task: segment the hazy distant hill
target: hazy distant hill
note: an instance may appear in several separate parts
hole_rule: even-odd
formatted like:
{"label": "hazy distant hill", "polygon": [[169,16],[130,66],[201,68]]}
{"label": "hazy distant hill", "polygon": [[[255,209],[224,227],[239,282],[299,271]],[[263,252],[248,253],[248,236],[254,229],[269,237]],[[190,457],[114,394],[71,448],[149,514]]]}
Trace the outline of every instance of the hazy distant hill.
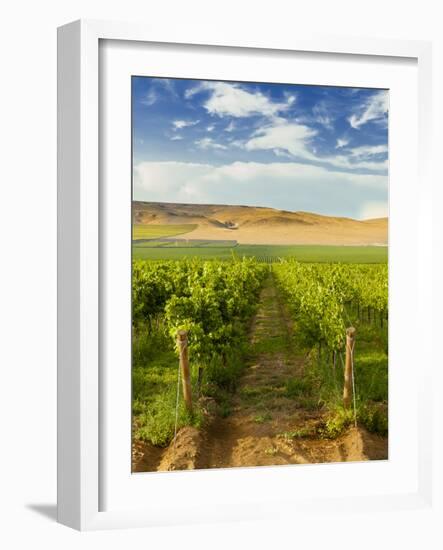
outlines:
{"label": "hazy distant hill", "polygon": [[349,218],[325,216],[306,212],[292,212],[264,207],[162,203],[133,201],[133,223],[158,225],[169,224],[198,224],[197,228],[185,235],[189,239],[234,239],[243,244],[318,244],[341,245],[386,245],[388,236],[388,219],[383,218],[360,221]]}

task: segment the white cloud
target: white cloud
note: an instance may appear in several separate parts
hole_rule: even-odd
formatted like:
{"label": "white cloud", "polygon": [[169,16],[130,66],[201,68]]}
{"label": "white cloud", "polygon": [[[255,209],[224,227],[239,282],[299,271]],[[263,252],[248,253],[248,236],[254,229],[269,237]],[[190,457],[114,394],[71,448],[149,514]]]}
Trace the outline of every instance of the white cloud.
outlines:
{"label": "white cloud", "polygon": [[354,170],[386,171],[388,168],[388,160],[380,161],[360,160],[359,158],[355,159],[351,157],[352,160],[348,157],[344,155],[335,155],[337,156],[322,157],[317,158],[318,162],[326,163],[338,168]]}
{"label": "white cloud", "polygon": [[384,154],[388,154],[388,149],[387,145],[378,145],[376,146],[361,146],[350,150],[350,156],[358,158],[369,158],[377,155]]}
{"label": "white cloud", "polygon": [[141,102],[146,105],[149,106],[151,106],[157,101],[158,97],[158,96],[154,88],[151,88],[145,97]]}
{"label": "white cloud", "polygon": [[193,126],[199,123],[201,121],[197,120],[193,120],[195,121],[189,120],[175,120],[171,122],[175,130],[180,129],[187,127]]}
{"label": "white cloud", "polygon": [[389,104],[389,97],[387,91],[379,91],[371,96],[359,110],[348,118],[349,123],[354,129],[358,129],[363,125],[370,121],[379,122],[385,122]]}
{"label": "white cloud", "polygon": [[306,160],[312,162],[330,165],[336,168],[354,170],[366,170],[383,171],[387,169],[387,161],[370,161],[368,152],[378,150],[378,148],[364,147],[355,149],[356,153],[350,156],[343,155],[327,156],[318,156],[315,149],[312,145],[312,138],[318,134],[315,130],[305,125],[293,122],[289,123],[280,117],[275,124],[263,127],[255,131],[254,136],[245,142],[235,141],[234,144],[250,151],[255,150],[271,150],[278,156],[288,155],[293,158]]}
{"label": "white cloud", "polygon": [[285,92],[284,95],[286,99],[288,105],[290,106],[294,104],[296,100],[296,95],[294,94]]}
{"label": "white cloud", "polygon": [[135,200],[227,204],[246,204],[262,206],[271,206],[283,209],[312,211],[325,214],[348,215],[359,218],[363,214],[362,204],[383,204],[387,197],[387,177],[383,175],[361,175],[342,172],[333,172],[321,167],[291,162],[260,163],[250,162],[236,162],[219,166],[218,165],[172,162],[142,162],[134,166],[134,196]]}
{"label": "white cloud", "polygon": [[226,132],[233,132],[236,128],[236,126],[234,122],[232,120],[225,129]]}
{"label": "white cloud", "polygon": [[387,201],[368,201],[363,204],[360,214],[360,219],[373,219],[387,217],[388,215],[388,205]]}
{"label": "white cloud", "polygon": [[195,183],[205,177],[205,175],[213,168],[209,165],[191,163],[171,162],[142,162],[134,166],[134,200],[175,201],[185,200],[189,202],[195,201],[199,202],[202,195],[202,191],[199,186],[195,187]]}
{"label": "white cloud", "polygon": [[349,140],[345,138],[338,138],[336,142],[336,146],[335,148],[337,149],[345,147],[349,144]]}
{"label": "white cloud", "polygon": [[290,158],[291,159],[293,158],[292,155],[291,155],[285,151],[280,149],[273,149],[273,153],[278,157]]}
{"label": "white cloud", "polygon": [[317,132],[304,125],[296,123],[289,123],[283,122],[281,118],[277,124],[261,128],[255,132],[253,137],[244,144],[245,150],[264,150],[268,149],[285,151],[295,157],[299,157],[310,160],[315,160],[316,158],[307,148],[307,144],[311,138],[315,136]]}
{"label": "white cloud", "polygon": [[333,130],[333,119],[327,107],[323,101],[313,107],[314,121],[323,126],[329,130]]}
{"label": "white cloud", "polygon": [[202,90],[201,84],[197,85],[197,86],[186,89],[184,95],[185,99],[189,99],[191,98]]}
{"label": "white cloud", "polygon": [[172,141],[181,140],[184,138],[180,135],[174,135],[170,138]]}
{"label": "white cloud", "polygon": [[212,132],[215,128],[215,126],[214,125],[211,125],[207,126],[206,130],[209,132]]}
{"label": "white cloud", "polygon": [[144,105],[150,106],[163,98],[166,94],[173,98],[177,98],[177,95],[173,81],[173,80],[165,78],[153,78],[151,81],[151,87],[145,97],[141,101]]}
{"label": "white cloud", "polygon": [[294,94],[286,97],[284,102],[276,102],[259,91],[249,91],[238,84],[234,84],[223,82],[203,82],[194,88],[188,89],[185,93],[185,98],[189,98],[203,91],[209,91],[209,98],[204,101],[203,105],[207,112],[220,117],[229,116],[240,118],[258,115],[269,117],[275,116],[280,112],[287,110],[295,100]]}
{"label": "white cloud", "polygon": [[194,141],[195,145],[201,149],[207,150],[208,149],[215,149],[224,150],[228,148],[224,145],[216,142],[211,138],[207,137]]}

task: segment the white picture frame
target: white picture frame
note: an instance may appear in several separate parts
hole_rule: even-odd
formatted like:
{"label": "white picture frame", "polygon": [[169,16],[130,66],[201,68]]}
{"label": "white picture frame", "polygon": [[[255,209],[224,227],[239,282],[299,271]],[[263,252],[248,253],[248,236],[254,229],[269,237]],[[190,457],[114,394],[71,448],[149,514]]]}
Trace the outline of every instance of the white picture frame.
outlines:
{"label": "white picture frame", "polygon": [[[105,294],[100,284],[102,259],[100,213],[102,209],[99,170],[100,143],[99,112],[100,41],[110,40],[137,43],[194,44],[204,50],[214,46],[229,48],[231,53],[249,48],[264,51],[346,55],[414,59],[418,68],[418,167],[417,192],[420,196],[420,209],[417,227],[417,259],[420,263],[417,313],[424,316],[432,315],[430,290],[424,283],[429,274],[432,251],[431,208],[432,186],[429,157],[431,133],[431,47],[429,43],[419,42],[320,37],[299,34],[295,37],[264,38],[242,37],[226,39],[221,36],[186,36],[186,30],[167,36],[143,25],[94,21],[78,21],[60,28],[58,35],[58,186],[58,281],[58,522],[83,530],[156,525],[283,516],[295,509],[307,513],[320,512],[333,506],[340,513],[358,509],[366,512],[407,508],[422,509],[432,506],[431,402],[423,391],[432,374],[432,349],[426,349],[422,368],[417,374],[417,475],[413,490],[389,492],[383,495],[374,494],[315,496],[298,500],[282,495],[281,503],[275,495],[266,503],[266,494],[260,499],[252,497],[247,506],[214,502],[186,508],[179,502],[175,508],[116,506],[111,510],[102,510],[100,485],[103,481],[103,443],[102,438],[103,390],[100,383],[102,368],[99,344],[101,327],[100,304]],[[177,483],[180,474],[157,474],[156,484]],[[265,486],[270,487],[277,478],[275,472],[267,470]],[[226,475],[240,476],[235,472],[217,472],[219,482],[223,483]],[[204,483],[208,483],[210,472],[205,472]],[[322,479],[332,474],[323,469]],[[350,477],[360,475],[355,468]]]}

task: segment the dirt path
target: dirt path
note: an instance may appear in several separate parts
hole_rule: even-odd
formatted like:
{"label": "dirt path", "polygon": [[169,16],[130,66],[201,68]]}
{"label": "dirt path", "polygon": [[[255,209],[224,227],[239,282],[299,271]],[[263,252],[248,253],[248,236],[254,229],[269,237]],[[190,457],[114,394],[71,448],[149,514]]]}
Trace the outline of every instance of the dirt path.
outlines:
{"label": "dirt path", "polygon": [[302,391],[298,398],[290,393],[291,382],[296,384],[302,377],[306,358],[291,347],[289,333],[292,329],[290,319],[271,274],[260,294],[259,308],[251,326],[250,335],[251,352],[247,366],[236,393],[232,396],[231,413],[227,418],[216,417],[202,434],[194,428],[185,428],[179,432],[176,443],[165,450],[153,448],[139,457],[135,471],[220,468],[271,465],[351,461],[387,458],[387,440],[359,428],[353,428],[335,440],[326,440],[315,437],[305,437],[301,434],[314,431],[316,426],[323,421],[323,413],[305,398]]}
{"label": "dirt path", "polygon": [[333,441],[315,438],[294,437],[294,433],[307,431],[322,421],[322,413],[315,408],[305,406],[302,399],[293,398],[288,390],[292,381],[300,379],[305,363],[305,357],[291,349],[288,333],[290,329],[290,321],[271,274],[261,293],[259,309],[252,324],[250,335],[252,354],[250,363],[242,379],[238,390],[233,399],[231,415],[225,419],[217,419],[207,431],[196,466],[200,468],[212,468],[328,462],[374,458],[383,458],[386,451],[384,440],[359,429],[352,429],[343,436]]}

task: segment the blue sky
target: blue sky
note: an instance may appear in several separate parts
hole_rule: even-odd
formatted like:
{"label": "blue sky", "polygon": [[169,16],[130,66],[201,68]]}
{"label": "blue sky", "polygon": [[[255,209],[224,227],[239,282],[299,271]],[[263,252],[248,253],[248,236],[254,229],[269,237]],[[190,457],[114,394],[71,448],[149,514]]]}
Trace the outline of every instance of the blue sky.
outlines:
{"label": "blue sky", "polygon": [[388,183],[388,91],[382,90],[284,84],[228,82],[140,77],[132,77],[134,199],[149,201],[256,205],[296,211],[306,211],[364,219],[387,215]]}

